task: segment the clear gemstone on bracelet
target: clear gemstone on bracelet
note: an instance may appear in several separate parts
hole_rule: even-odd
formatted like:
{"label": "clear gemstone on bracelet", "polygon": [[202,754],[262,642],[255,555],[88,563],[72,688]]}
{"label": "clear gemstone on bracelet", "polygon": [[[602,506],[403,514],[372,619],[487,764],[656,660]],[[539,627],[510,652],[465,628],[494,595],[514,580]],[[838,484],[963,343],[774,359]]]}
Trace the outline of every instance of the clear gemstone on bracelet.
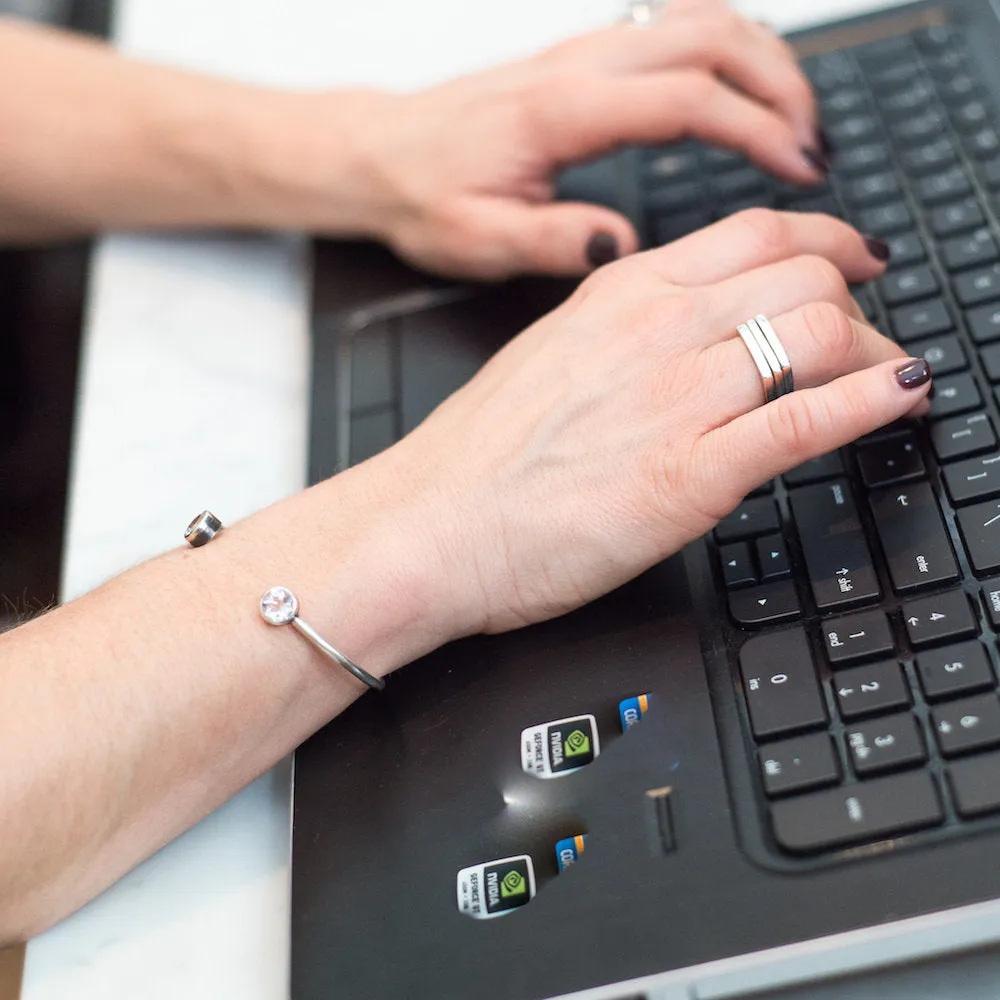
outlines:
{"label": "clear gemstone on bracelet", "polygon": [[270,588],[265,592],[260,601],[260,611],[263,618],[272,625],[282,625],[290,623],[298,614],[298,603],[294,594],[285,587],[278,586]]}

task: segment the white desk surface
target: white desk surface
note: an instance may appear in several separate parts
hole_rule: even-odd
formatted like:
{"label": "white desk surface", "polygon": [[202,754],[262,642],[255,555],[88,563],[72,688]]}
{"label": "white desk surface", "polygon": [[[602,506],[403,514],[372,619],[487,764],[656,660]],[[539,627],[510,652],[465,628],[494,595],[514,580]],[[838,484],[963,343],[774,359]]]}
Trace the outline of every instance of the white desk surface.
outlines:
{"label": "white desk surface", "polygon": [[[96,257],[86,322],[62,597],[78,596],[120,570],[178,543],[189,517],[207,505],[229,522],[303,487],[306,465],[309,293],[309,255],[303,237],[289,236],[113,236],[102,241]],[[288,997],[290,764],[284,762],[67,921],[29,944],[23,1000],[284,1000]],[[368,83],[406,90],[513,57],[578,30],[607,23],[621,12],[619,0],[506,0],[502,3],[321,0],[118,0],[115,37],[122,49],[137,55],[262,82],[298,86]],[[868,0],[743,0],[742,8],[781,27],[874,5]],[[119,537],[106,512],[127,510],[128,537]]]}

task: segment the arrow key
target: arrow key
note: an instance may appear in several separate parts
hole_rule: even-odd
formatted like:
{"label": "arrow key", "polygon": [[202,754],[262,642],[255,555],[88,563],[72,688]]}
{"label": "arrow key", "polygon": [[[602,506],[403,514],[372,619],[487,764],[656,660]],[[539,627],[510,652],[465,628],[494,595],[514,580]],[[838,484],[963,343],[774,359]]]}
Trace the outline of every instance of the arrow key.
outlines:
{"label": "arrow key", "polygon": [[763,582],[786,577],[791,573],[788,553],[783,539],[779,534],[758,539],[756,545],[758,563],[761,569],[761,577]]}
{"label": "arrow key", "polygon": [[726,589],[732,589],[752,585],[758,582],[752,562],[749,545],[745,542],[738,542],[720,547],[719,553]]}
{"label": "arrow key", "polygon": [[952,756],[1000,745],[1000,701],[995,694],[987,694],[946,703],[934,709],[931,714],[931,724],[943,755]]}
{"label": "arrow key", "polygon": [[841,716],[847,720],[903,708],[909,708],[911,703],[910,694],[900,666],[895,660],[886,660],[838,672],[834,678],[833,685]]}
{"label": "arrow key", "polygon": [[777,505],[772,498],[764,496],[743,501],[735,510],[720,521],[714,532],[716,541],[721,544],[777,531],[780,527]]}
{"label": "arrow key", "polygon": [[918,648],[975,636],[977,632],[976,622],[968,599],[963,591],[955,590],[936,595],[904,602],[901,607],[902,616],[911,645]]}
{"label": "arrow key", "polygon": [[834,668],[894,653],[895,645],[886,616],[881,610],[847,615],[822,622],[823,638],[829,660]]}
{"label": "arrow key", "polygon": [[733,591],[729,596],[729,604],[732,617],[740,625],[752,626],[768,624],[797,618],[802,614],[794,583],[789,578],[749,588]]}

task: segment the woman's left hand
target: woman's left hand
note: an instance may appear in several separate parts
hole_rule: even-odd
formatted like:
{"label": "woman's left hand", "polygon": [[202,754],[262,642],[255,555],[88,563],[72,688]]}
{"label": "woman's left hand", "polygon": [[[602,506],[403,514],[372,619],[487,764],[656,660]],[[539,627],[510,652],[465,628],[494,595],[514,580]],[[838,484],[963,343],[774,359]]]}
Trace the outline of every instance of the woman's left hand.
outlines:
{"label": "woman's left hand", "polygon": [[575,38],[530,58],[412,95],[360,94],[349,132],[359,166],[357,192],[370,231],[411,262],[430,270],[483,279],[498,279],[526,271],[576,276],[638,248],[632,223],[615,211],[594,205],[553,202],[555,174],[566,164],[592,159],[626,143],[659,144],[690,136],[744,153],[761,167],[795,184],[816,184],[826,169],[826,155],[812,92],[789,46],[770,30],[737,14],[721,0],[673,0],[654,25],[641,31],[621,24]]}

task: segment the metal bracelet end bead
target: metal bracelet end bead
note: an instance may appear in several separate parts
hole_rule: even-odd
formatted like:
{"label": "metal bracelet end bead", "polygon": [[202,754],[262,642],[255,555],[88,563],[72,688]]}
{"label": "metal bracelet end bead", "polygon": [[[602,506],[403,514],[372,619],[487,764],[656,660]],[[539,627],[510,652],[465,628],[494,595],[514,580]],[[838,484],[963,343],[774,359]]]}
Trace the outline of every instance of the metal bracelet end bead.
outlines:
{"label": "metal bracelet end bead", "polygon": [[317,649],[334,662],[346,670],[368,687],[375,690],[384,690],[385,680],[371,674],[333,646],[311,626],[298,616],[299,606],[296,596],[287,588],[280,585],[268,589],[262,596],[260,602],[260,614],[268,624],[276,626],[291,625]]}
{"label": "metal bracelet end bead", "polygon": [[187,527],[184,533],[185,540],[193,547],[200,547],[213,539],[223,528],[221,520],[208,510],[204,510],[193,519]]}

